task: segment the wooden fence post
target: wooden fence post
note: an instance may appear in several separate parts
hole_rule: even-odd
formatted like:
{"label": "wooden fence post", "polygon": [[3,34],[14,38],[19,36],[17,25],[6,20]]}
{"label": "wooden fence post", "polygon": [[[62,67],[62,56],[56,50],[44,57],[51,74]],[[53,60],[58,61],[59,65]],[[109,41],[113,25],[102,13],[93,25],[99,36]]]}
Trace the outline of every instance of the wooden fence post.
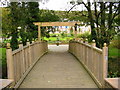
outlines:
{"label": "wooden fence post", "polygon": [[88,39],[85,39],[85,43],[88,44]]}
{"label": "wooden fence post", "polygon": [[104,43],[103,52],[103,85],[105,85],[104,79],[107,78],[108,70],[108,46],[107,48],[106,43]]}
{"label": "wooden fence post", "polygon": [[34,41],[31,42],[34,43]]}
{"label": "wooden fence post", "polygon": [[92,40],[92,46],[95,47],[96,47],[96,45],[95,40]]}
{"label": "wooden fence post", "polygon": [[19,44],[19,48],[23,48],[23,44]]}
{"label": "wooden fence post", "polygon": [[14,63],[12,54],[12,50],[10,46],[10,43],[7,43],[6,57],[7,59],[7,69],[8,75],[8,79],[13,79],[14,80],[15,79],[14,75],[15,77],[14,72]]}
{"label": "wooden fence post", "polygon": [[27,41],[28,49],[28,57],[27,62],[28,64],[27,69],[31,64],[31,54],[30,43],[31,42]]}
{"label": "wooden fence post", "polygon": [[81,43],[83,43],[83,38],[81,38]]}
{"label": "wooden fence post", "polygon": [[95,40],[92,40],[91,49],[91,62],[93,65],[92,70],[93,74],[95,71],[94,72],[95,68],[94,65],[95,59],[93,47],[97,47],[96,46]]}

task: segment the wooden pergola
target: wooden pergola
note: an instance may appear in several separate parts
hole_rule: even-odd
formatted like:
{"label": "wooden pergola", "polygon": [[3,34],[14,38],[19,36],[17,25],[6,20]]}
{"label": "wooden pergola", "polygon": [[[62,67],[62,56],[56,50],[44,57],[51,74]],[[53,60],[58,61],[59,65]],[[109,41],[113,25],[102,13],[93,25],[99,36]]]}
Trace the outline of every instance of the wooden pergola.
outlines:
{"label": "wooden pergola", "polygon": [[[41,39],[41,32],[40,27],[42,27],[45,26],[43,27],[48,26],[73,26],[73,27],[78,24],[80,24],[80,22],[34,22],[33,24],[38,26],[38,41],[42,40]],[[75,37],[77,35],[77,31],[75,29],[75,35],[76,33]]]}

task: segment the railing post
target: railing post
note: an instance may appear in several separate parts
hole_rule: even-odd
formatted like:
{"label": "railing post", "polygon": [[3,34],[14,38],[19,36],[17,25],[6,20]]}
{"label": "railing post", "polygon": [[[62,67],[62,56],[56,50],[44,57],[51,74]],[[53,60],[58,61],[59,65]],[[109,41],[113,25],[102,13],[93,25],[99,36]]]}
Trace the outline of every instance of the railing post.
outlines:
{"label": "railing post", "polygon": [[29,43],[31,42],[27,41],[27,45],[31,44]]}
{"label": "railing post", "polygon": [[21,41],[19,44],[19,48],[23,48],[23,45]]}
{"label": "railing post", "polygon": [[19,44],[19,49],[21,49],[20,58],[20,62],[19,60],[20,64],[19,63],[20,67],[19,67],[21,70],[20,74],[21,72],[21,76],[23,74],[25,69],[24,68],[24,62],[23,49],[23,45],[21,41]]}
{"label": "railing post", "polygon": [[49,43],[45,42],[45,46],[46,44],[45,49],[46,47],[45,52],[49,51],[48,50],[48,44]]}
{"label": "railing post", "polygon": [[31,42],[34,43],[34,41]]}
{"label": "railing post", "polygon": [[9,79],[13,79],[14,80],[15,79],[14,75],[15,77],[14,72],[14,63],[12,54],[12,50],[10,46],[10,43],[7,43],[7,48],[6,52],[7,64],[8,78]]}
{"label": "railing post", "polygon": [[108,48],[106,44],[107,43],[104,43],[103,52],[103,85],[105,85],[104,79],[107,78],[108,70]]}
{"label": "railing post", "polygon": [[95,40],[92,40],[92,46],[95,47],[96,47],[96,45]]}
{"label": "railing post", "polygon": [[28,62],[28,68],[31,64],[31,49],[30,42],[27,42],[28,48],[29,57]]}
{"label": "railing post", "polygon": [[85,39],[85,43],[88,44],[88,39]]}
{"label": "railing post", "polygon": [[93,65],[92,70],[93,74],[95,71],[94,62],[95,62],[94,49],[92,48],[96,47],[96,45],[95,40],[92,40],[91,49],[91,62]]}
{"label": "railing post", "polygon": [[83,38],[81,38],[81,43],[83,43]]}

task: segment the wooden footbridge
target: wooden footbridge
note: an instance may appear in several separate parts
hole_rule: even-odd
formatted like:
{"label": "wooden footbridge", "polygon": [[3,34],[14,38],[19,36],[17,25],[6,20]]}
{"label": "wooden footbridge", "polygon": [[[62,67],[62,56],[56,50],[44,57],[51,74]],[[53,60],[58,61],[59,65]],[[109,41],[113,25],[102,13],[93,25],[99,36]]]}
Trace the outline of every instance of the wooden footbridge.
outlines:
{"label": "wooden footbridge", "polygon": [[[48,45],[46,41],[41,41],[40,36],[40,28],[38,28],[39,40],[31,43],[31,45],[28,41],[26,47],[21,44],[19,45],[19,49],[12,51],[8,42],[7,47],[7,63],[8,75],[8,79],[2,79],[0,80],[1,84],[1,89],[4,88],[103,88],[101,89],[108,88],[112,88],[116,89],[120,88],[119,82],[120,80],[117,78],[107,78],[108,64],[108,48],[105,43],[103,49],[100,49],[95,46],[95,42],[94,42],[90,44],[79,39],[71,40],[68,45],[62,45],[58,46],[54,45]],[[40,27],[41,23],[37,23],[38,27]],[[53,23],[50,24],[53,25]]]}

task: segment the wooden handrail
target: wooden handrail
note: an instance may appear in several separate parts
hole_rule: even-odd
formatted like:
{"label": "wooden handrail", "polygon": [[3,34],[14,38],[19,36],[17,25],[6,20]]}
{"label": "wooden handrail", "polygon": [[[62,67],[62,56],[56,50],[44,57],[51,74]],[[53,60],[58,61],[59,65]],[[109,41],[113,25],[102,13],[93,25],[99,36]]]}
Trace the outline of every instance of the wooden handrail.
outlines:
{"label": "wooden handrail", "polygon": [[0,79],[0,90],[2,90],[4,88],[9,87],[9,85],[14,81],[10,79]]}
{"label": "wooden handrail", "polygon": [[21,83],[19,82],[23,82],[22,81],[32,68],[42,55],[43,55],[48,51],[47,42],[45,41],[36,41],[38,42],[34,42],[31,44],[27,43],[27,45],[23,47],[22,43],[20,46],[19,44],[19,49],[12,51],[11,47],[10,49],[10,45],[8,42],[7,47],[8,45],[6,52],[7,56],[6,54],[7,58],[7,65],[8,75],[8,79],[12,79],[14,81],[12,85],[14,86],[12,86],[13,88],[16,84],[18,88],[19,85],[17,85]]}
{"label": "wooden handrail", "polygon": [[108,47],[107,49],[106,45],[102,48],[104,49],[100,49],[95,46],[95,44],[96,46],[95,41],[90,45],[87,43],[83,43],[83,41],[78,40],[80,41],[72,40],[74,41],[70,41],[69,44],[69,52],[73,54],[74,56],[78,58],[78,60],[82,63],[85,68],[89,73],[92,77],[96,83],[100,88],[104,87],[105,82],[104,79],[105,78],[107,78],[107,74],[108,64],[107,66],[108,60],[107,62],[108,58]]}

